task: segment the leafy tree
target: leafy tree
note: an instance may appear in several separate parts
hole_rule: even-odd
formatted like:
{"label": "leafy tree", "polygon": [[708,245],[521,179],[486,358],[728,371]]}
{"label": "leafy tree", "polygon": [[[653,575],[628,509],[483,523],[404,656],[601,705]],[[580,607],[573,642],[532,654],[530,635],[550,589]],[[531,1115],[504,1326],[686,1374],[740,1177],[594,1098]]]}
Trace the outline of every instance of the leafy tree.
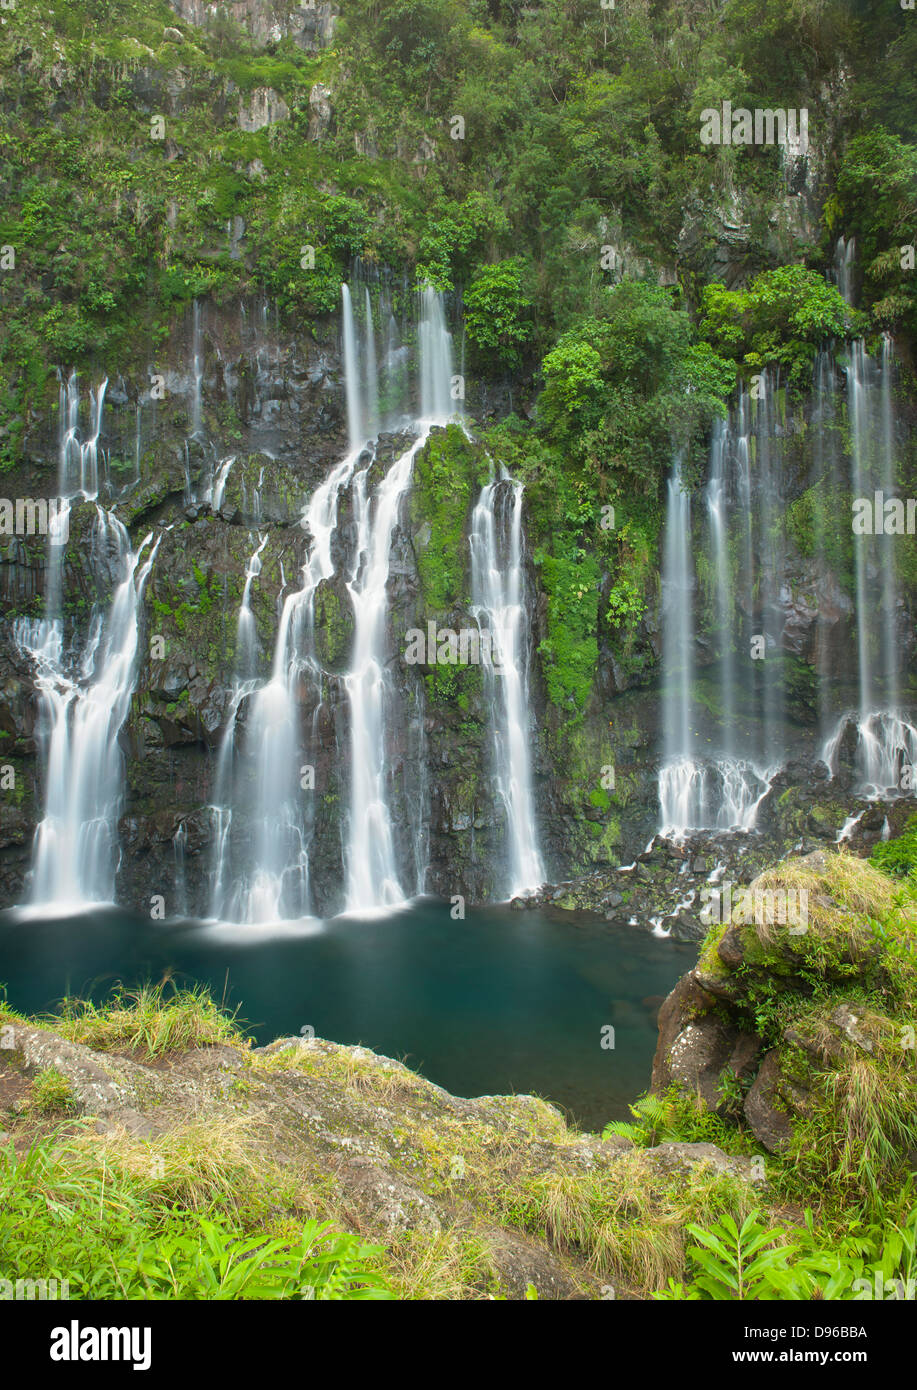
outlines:
{"label": "leafy tree", "polygon": [[533,303],[525,291],[523,263],[515,259],[481,267],[474,275],[465,296],[465,325],[468,338],[484,359],[496,360],[508,368],[519,365],[521,346],[531,338],[532,327],[527,317]]}

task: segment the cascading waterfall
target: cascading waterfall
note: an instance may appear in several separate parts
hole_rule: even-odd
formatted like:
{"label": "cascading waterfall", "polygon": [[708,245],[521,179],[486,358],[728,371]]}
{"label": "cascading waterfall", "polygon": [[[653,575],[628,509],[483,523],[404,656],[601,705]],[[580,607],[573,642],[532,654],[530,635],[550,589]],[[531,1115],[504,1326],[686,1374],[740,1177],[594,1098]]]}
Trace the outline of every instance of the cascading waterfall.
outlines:
{"label": "cascading waterfall", "polygon": [[96,501],[101,485],[99,440],[101,435],[107,378],[90,395],[89,434],[82,442],[79,436],[79,384],[73,373],[60,391],[59,495],[57,519],[49,534],[45,617],[39,620],[22,619],[14,625],[14,641],[34,664],[43,717],[41,733],[46,778],[43,817],[36,830],[33,852],[30,897],[33,904],[71,911],[113,900],[118,848],[117,827],[123,792],[123,764],[118,738],[128,713],[136,676],[141,600],[159,544],[150,547],[152,532],[134,553],[124,526],[98,504],[90,539],[89,562],[101,585],[114,580],[115,589],[107,610],[96,605],[82,647],[66,643],[61,601],[63,559],[74,499]]}
{"label": "cascading waterfall", "polygon": [[[663,568],[663,762],[658,779],[662,833],[678,836],[690,829],[754,828],[759,804],[784,756],[792,638],[783,627],[793,610],[785,521],[792,496],[792,456],[784,456],[787,403],[773,372],[761,372],[754,393],[741,390],[727,423],[714,426],[708,480],[704,493],[709,560],[700,572],[707,598],[705,627],[698,644],[695,637],[690,502],[680,485],[677,467],[670,482]],[[845,481],[840,453],[842,397],[835,353],[826,347],[816,356],[814,406],[809,425],[815,440],[809,481],[815,561],[814,596],[818,614],[813,657],[818,680],[818,715],[822,731],[821,758],[835,775],[846,730],[856,728],[857,790],[866,797],[896,796],[902,787],[902,768],[915,766],[917,729],[901,706],[899,607],[894,534],[853,534],[853,604],[828,560],[837,557],[836,522],[827,499],[839,499],[847,488],[881,517],[884,502],[896,498],[897,475],[892,343],[887,335],[874,359],[862,340],[848,343],[840,360],[845,375],[850,482]],[[837,703],[845,688],[843,619],[852,610],[857,646],[855,714]],[[717,705],[715,729],[692,693],[700,647],[709,647],[712,661],[700,678]],[[836,279],[849,303],[853,284],[853,246],[839,243]],[[743,685],[736,680],[736,654],[750,651],[756,655]]]}
{"label": "cascading waterfall", "polygon": [[[717,644],[716,673],[720,712],[718,749],[702,755],[693,695],[696,673],[694,612],[696,583],[692,558],[691,496],[684,486],[680,461],[675,465],[668,484],[662,579],[662,696],[663,760],[659,773],[660,833],[677,840],[693,829],[748,830],[754,827],[759,806],[769,787],[769,778],[756,757],[740,748],[735,705],[735,661],[737,606],[730,551],[730,482],[727,465],[734,463],[739,512],[746,520],[751,516],[744,497],[751,492],[748,404],[744,399],[739,402],[736,440],[731,443],[725,422],[715,426],[711,447],[710,474],[705,499],[712,566],[713,607],[712,632]],[[750,564],[754,541],[750,525],[743,525],[738,541]]]}
{"label": "cascading waterfall", "polygon": [[[895,563],[896,534],[881,527],[886,502],[896,498],[897,482],[895,425],[892,400],[894,362],[891,338],[885,334],[878,362],[870,356],[862,339],[848,343],[845,369],[850,437],[850,480],[853,499],[867,499],[873,508],[874,534],[853,534],[857,636],[858,706],[855,716],[845,710],[824,742],[821,755],[833,776],[836,772],[839,748],[848,725],[855,722],[857,733],[857,770],[860,794],[869,798],[886,798],[901,793],[903,768],[917,765],[917,729],[900,706],[900,642],[898,630],[898,590]],[[836,249],[836,279],[846,303],[852,303],[855,243],[841,238]]]}
{"label": "cascading waterfall", "polygon": [[423,290],[418,335],[420,390],[419,434],[408,450],[391,466],[372,503],[367,495],[368,468],[362,469],[355,479],[353,491],[357,535],[354,564],[347,584],[355,619],[352,664],[344,679],[350,707],[351,745],[351,794],[344,855],[347,877],[346,907],[351,912],[394,905],[407,898],[397,870],[388,786],[385,733],[392,701],[385,646],[385,620],[393,534],[404,498],[410,486],[415,456],[425,443],[432,425],[444,425],[449,418],[452,369],[452,347],[440,296],[429,288]]}
{"label": "cascading waterfall", "polygon": [[[314,704],[321,700],[322,675],[314,650],[314,597],[320,582],[334,574],[330,543],[337,527],[340,493],[351,477],[359,455],[352,451],[314,492],[304,514],[303,525],[313,541],[301,574],[301,586],[283,600],[270,679],[257,689],[245,688],[234,702],[223,743],[217,787],[218,821],[213,914],[233,920],[260,923],[304,916],[310,910],[307,820],[300,769],[308,761],[300,755],[299,704],[302,686]],[[228,786],[233,771],[231,753],[236,737],[236,723],[242,702],[250,702],[245,741],[255,754],[256,768],[251,817],[254,835],[249,863],[241,872],[231,864],[232,807],[239,797]]]}
{"label": "cascading waterfall", "polygon": [[505,813],[507,854],[505,895],[508,899],[540,887],[545,878],[535,820],[530,749],[532,736],[528,692],[530,652],[526,634],[522,524],[522,483],[512,482],[506,473],[484,486],[473,512],[470,533],[472,610],[482,635],[490,634],[490,643],[481,642],[485,687],[493,714],[493,762],[496,793]]}
{"label": "cascading waterfall", "polygon": [[[299,918],[313,910],[310,874],[311,818],[309,797],[301,782],[301,768],[314,766],[318,719],[332,683],[346,696],[351,754],[351,779],[343,832],[344,907],[351,912],[394,906],[422,888],[426,864],[414,863],[408,884],[399,865],[391,804],[392,777],[386,747],[396,716],[386,641],[391,554],[403,500],[410,486],[415,455],[426,441],[431,426],[448,420],[451,377],[450,341],[440,297],[430,290],[422,295],[418,339],[420,406],[416,437],[372,492],[369,477],[376,457],[369,444],[380,420],[372,303],[366,294],[362,341],[349,286],[342,286],[342,341],[347,403],[349,452],[312,495],[301,520],[310,542],[299,588],[284,598],[269,681],[259,686],[245,685],[241,669],[220,753],[214,813],[216,822],[212,914],[252,924]],[[354,625],[350,668],[339,677],[324,670],[316,652],[315,599],[320,583],[342,576],[352,605]],[[339,528],[342,501],[349,492],[353,513],[352,544]],[[256,763],[253,787],[234,756],[241,743]],[[249,810],[250,835],[241,824],[235,845],[233,811],[239,803]],[[244,738],[237,726],[244,714]]]}
{"label": "cascading waterfall", "polygon": [[135,681],[141,599],[159,543],[150,549],[151,533],[134,553],[125,528],[99,506],[92,536],[92,563],[122,575],[107,612],[95,611],[82,652],[66,650],[61,619],[21,620],[14,629],[17,643],[33,660],[45,718],[46,780],[44,815],[35,833],[31,902],[73,911],[92,903],[113,901],[117,860],[117,824],[123,792],[123,766],[118,737],[128,713]]}

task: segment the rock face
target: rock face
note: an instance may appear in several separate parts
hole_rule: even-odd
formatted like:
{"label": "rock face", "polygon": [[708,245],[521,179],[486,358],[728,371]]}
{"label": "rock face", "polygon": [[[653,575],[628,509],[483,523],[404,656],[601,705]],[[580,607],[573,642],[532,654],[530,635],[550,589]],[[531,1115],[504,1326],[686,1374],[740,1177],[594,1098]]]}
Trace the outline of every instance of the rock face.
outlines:
{"label": "rock face", "polygon": [[[458,1099],[389,1058],[317,1039],[287,1038],[253,1050],[240,1044],[194,1048],[154,1064],[94,1050],[42,1028],[16,1022],[0,1026],[0,1102],[19,1114],[28,1113],[25,1085],[52,1068],[70,1085],[70,1112],[94,1121],[100,1143],[126,1135],[150,1147],[193,1124],[243,1136],[261,1167],[272,1165],[319,1192],[332,1191],[336,1217],[386,1246],[413,1233],[429,1237],[469,1231],[485,1254],[493,1289],[503,1297],[524,1298],[529,1284],[545,1299],[607,1297],[608,1275],[599,1276],[582,1254],[547,1235],[537,1238],[502,1218],[492,1199],[507,1185],[521,1194],[555,1184],[569,1195],[581,1181],[590,1191],[604,1182],[615,1183],[617,1164],[636,1164],[644,1182],[689,1183],[698,1168],[738,1184],[749,1179],[749,1161],[729,1157],[711,1144],[668,1144],[637,1152],[625,1138],[601,1139],[569,1130],[559,1112],[542,1100],[522,1095]],[[13,1125],[12,1142],[25,1147],[29,1140]]]}
{"label": "rock face", "polygon": [[[260,675],[268,674],[277,631],[278,604],[301,569],[310,540],[301,525],[303,503],[347,451],[346,408],[336,324],[319,321],[312,332],[282,329],[267,302],[200,305],[201,431],[192,429],[195,341],[190,313],[156,355],[164,396],[154,398],[146,373],[110,374],[101,441],[104,456],[116,462],[101,500],[116,507],[135,543],[161,530],[159,553],[145,596],[142,656],[131,714],[120,739],[127,769],[118,900],[141,911],[174,879],[178,843],[184,856],[181,904],[167,902],[167,911],[208,912],[213,846],[216,755],[227,725],[235,676],[237,623],[247,565],[262,536],[261,571],[250,592]],[[549,634],[546,594],[531,554],[543,539],[544,518],[529,510],[525,519],[530,551],[526,566],[533,659],[530,687],[535,806],[552,903],[696,940],[707,930],[700,916],[703,890],[718,866],[740,883],[792,846],[833,842],[852,810],[863,809],[851,846],[867,852],[884,831],[885,819],[852,799],[855,740],[842,739],[834,781],[817,761],[817,724],[800,725],[798,755],[759,807],[760,836],[696,836],[677,846],[655,839],[660,712],[657,687],[658,596],[652,596],[636,635],[642,659],[625,674],[606,632],[601,637],[591,700],[577,725],[548,696],[538,651]],[[438,687],[431,671],[406,668],[399,656],[405,630],[433,619],[458,631],[474,622],[468,611],[468,524],[486,461],[456,430],[447,438],[439,431],[415,464],[415,484],[395,536],[389,595],[390,670],[402,705],[417,717],[389,729],[388,761],[409,788],[425,788],[429,891],[479,902],[501,896],[498,870],[505,847],[505,818],[492,776],[490,710],[480,681],[458,691]],[[14,623],[43,612],[46,571],[45,542],[34,535],[0,543],[0,895],[0,907],[23,900],[34,827],[41,815],[40,712],[32,670],[13,641]],[[315,784],[321,804],[312,849],[317,911],[340,908],[342,814],[346,811],[350,771],[346,699],[340,688],[353,625],[346,585],[334,582],[318,595],[319,652],[329,683],[320,718]],[[93,602],[108,602],[111,579],[90,563],[91,503],[74,507],[63,571],[67,625],[84,634]],[[42,496],[54,490],[59,442],[51,414],[37,411],[23,437],[23,464],[3,484],[9,495]],[[409,789],[396,809],[402,862],[410,864],[420,799]],[[243,120],[256,123],[284,117],[266,87],[242,100]],[[812,650],[815,618],[797,602],[791,631],[802,655]],[[317,139],[329,118],[329,93],[317,83],[310,106]],[[404,445],[404,436],[388,435],[376,447],[377,478]],[[236,216],[227,223],[230,256],[246,245],[246,221]],[[617,786],[608,796],[596,791],[598,771],[608,764],[617,770]],[[895,834],[912,808],[905,800],[888,807],[889,831]],[[344,498],[340,535],[352,535],[354,518]],[[805,575],[797,574],[785,601],[806,590]],[[483,403],[486,384],[468,382]],[[838,631],[850,619],[838,602]],[[151,648],[157,636],[166,648],[160,659]]]}
{"label": "rock face", "polygon": [[289,120],[290,112],[286,102],[276,91],[267,87],[254,88],[247,101],[240,99],[239,110],[239,126],[244,131],[253,132],[275,123]]}
{"label": "rock face", "polygon": [[336,15],[335,6],[325,0],[309,0],[308,4],[299,0],[233,0],[218,5],[210,0],[170,0],[173,10],[188,23],[200,27],[206,27],[222,14],[243,27],[260,46],[290,38],[304,51],[314,51],[328,46],[332,39]]}

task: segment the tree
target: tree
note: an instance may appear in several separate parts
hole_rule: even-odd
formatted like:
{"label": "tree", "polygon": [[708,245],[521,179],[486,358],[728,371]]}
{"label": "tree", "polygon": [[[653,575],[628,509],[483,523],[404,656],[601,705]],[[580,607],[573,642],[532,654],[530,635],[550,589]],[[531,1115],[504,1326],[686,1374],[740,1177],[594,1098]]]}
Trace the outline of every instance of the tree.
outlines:
{"label": "tree", "polygon": [[465,322],[468,339],[483,358],[497,361],[507,368],[518,366],[521,358],[520,348],[531,338],[532,326],[528,318],[532,302],[525,289],[523,263],[518,258],[481,267],[474,275],[465,296]]}

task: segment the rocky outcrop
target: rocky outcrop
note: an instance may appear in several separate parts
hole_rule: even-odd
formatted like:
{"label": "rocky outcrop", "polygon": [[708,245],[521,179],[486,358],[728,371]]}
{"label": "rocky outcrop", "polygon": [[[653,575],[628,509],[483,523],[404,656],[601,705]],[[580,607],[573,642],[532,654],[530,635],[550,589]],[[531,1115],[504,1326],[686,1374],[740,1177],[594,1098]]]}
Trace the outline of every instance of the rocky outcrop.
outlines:
{"label": "rocky outcrop", "polygon": [[[751,920],[729,920],[713,929],[695,969],[683,976],[660,1008],[658,1043],[653,1065],[652,1091],[659,1095],[676,1092],[694,1098],[701,1106],[747,1128],[765,1150],[778,1155],[813,1142],[812,1119],[840,1110],[846,1118],[834,1124],[862,1125],[858,1101],[848,1090],[854,1070],[859,1069],[858,1089],[876,1097],[889,1085],[888,1117],[900,1101],[913,1115],[917,1097],[913,1079],[901,1080],[894,1012],[906,987],[900,979],[892,985],[892,967],[884,942],[892,941],[894,951],[913,949],[914,909],[902,904],[893,884],[872,867],[846,854],[817,851],[761,875],[750,886],[750,894],[761,891],[762,912]],[[767,894],[790,891],[807,894],[803,911],[781,923],[769,909]],[[901,1134],[873,1099],[875,1122],[892,1124],[889,1135]],[[820,1161],[846,1162],[844,1149],[836,1156],[823,1152]],[[875,931],[869,918],[883,923],[884,936]],[[880,1141],[893,1149],[896,1139]],[[869,1143],[864,1131],[857,1143]]]}
{"label": "rocky outcrop", "polygon": [[276,123],[289,120],[290,114],[289,107],[279,93],[268,87],[256,87],[246,99],[240,99],[238,120],[241,131],[254,132]]}
{"label": "rocky outcrop", "polygon": [[183,20],[197,27],[210,27],[223,15],[244,28],[258,46],[279,43],[283,38],[290,38],[304,51],[314,51],[328,46],[331,42],[336,18],[335,6],[327,0],[269,0],[231,0],[227,3],[216,4],[209,0],[169,0],[172,7]]}
{"label": "rocky outcrop", "polygon": [[491,1289],[502,1297],[524,1298],[531,1285],[541,1299],[600,1298],[615,1294],[600,1258],[590,1261],[584,1248],[567,1239],[557,1211],[537,1234],[511,1215],[514,1200],[522,1210],[531,1193],[562,1189],[568,1202],[588,1203],[590,1193],[641,1182],[653,1201],[691,1187],[700,1171],[733,1194],[752,1178],[749,1160],[730,1157],[712,1144],[664,1144],[642,1151],[620,1136],[607,1140],[570,1130],[557,1109],[527,1094],[459,1099],[387,1057],[318,1039],[285,1038],[256,1049],[242,1044],[195,1047],[157,1059],[99,1051],[42,1028],[16,1021],[0,1026],[0,1108],[12,1116],[10,1139],[20,1149],[29,1143],[30,1082],[51,1071],[66,1102],[66,1116],[92,1122],[102,1153],[110,1141],[123,1162],[125,1149],[149,1169],[173,1136],[210,1131],[242,1144],[263,1171],[279,1171],[302,1192],[327,1195],[336,1219],[386,1246],[425,1238],[473,1240],[490,1273]]}

